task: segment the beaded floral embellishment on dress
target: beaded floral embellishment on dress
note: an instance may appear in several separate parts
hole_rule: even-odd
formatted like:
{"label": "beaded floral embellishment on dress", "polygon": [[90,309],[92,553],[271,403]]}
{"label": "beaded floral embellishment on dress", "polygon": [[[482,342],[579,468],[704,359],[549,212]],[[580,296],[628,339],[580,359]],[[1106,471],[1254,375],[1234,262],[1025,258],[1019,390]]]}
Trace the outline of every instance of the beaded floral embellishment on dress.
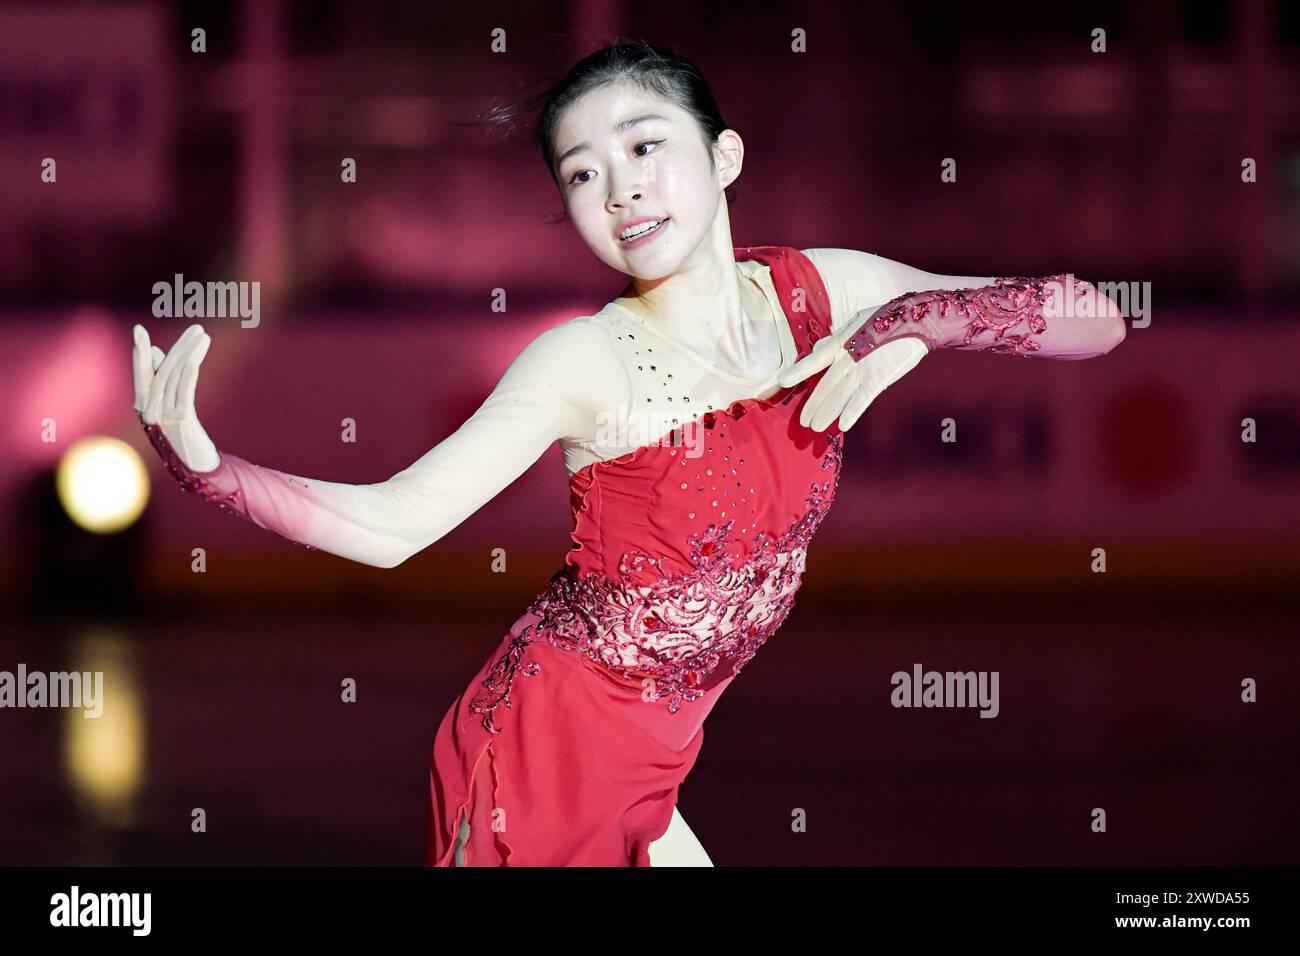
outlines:
{"label": "beaded floral embellishment on dress", "polygon": [[492,720],[497,706],[509,707],[514,675],[538,676],[541,666],[522,657],[525,649],[540,636],[556,649],[580,653],[625,679],[652,679],[651,701],[667,698],[667,711],[675,714],[683,703],[700,699],[725,663],[735,675],[780,626],[792,608],[804,569],[808,544],[834,499],[842,457],[842,435],[832,433],[820,468],[833,471],[828,479],[813,483],[803,502],[803,512],[779,537],[762,530],[755,532],[748,550],[733,532],[734,519],[709,526],[689,538],[692,567],[680,572],[664,570],[659,560],[637,548],[623,553],[617,578],[597,572],[579,576],[565,570],[558,573],[527,609],[539,617],[516,637],[482,682],[485,689],[470,702],[470,711],[483,715],[483,727],[493,733],[501,732]]}

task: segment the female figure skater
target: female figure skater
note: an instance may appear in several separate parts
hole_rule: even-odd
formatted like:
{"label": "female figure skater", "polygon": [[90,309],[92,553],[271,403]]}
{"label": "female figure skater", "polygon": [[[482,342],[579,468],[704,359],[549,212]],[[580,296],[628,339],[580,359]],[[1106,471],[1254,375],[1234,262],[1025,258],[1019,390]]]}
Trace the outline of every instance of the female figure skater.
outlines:
{"label": "female figure skater", "polygon": [[135,327],[135,407],[151,441],[183,488],[298,543],[388,569],[436,542],[525,471],[554,442],[560,442],[570,480],[573,542],[562,567],[511,628],[443,718],[432,749],[427,863],[431,865],[713,865],[674,805],[701,746],[703,721],[737,673],[788,616],[810,542],[834,497],[842,458],[842,435],[877,395],[937,347],[1078,360],[1107,352],[1125,337],[1124,317],[1093,286],[1067,278],[940,276],[853,249],[733,248],[725,190],[741,175],[745,144],[725,123],[705,81],[691,61],[642,42],[603,48],[577,64],[546,96],[535,134],[572,224],[597,258],[631,279],[621,294],[598,311],[544,331],[524,348],[477,411],[460,428],[388,481],[354,486],[292,476],[217,451],[194,414],[197,371],[211,341],[199,325],[189,327],[166,356]]}

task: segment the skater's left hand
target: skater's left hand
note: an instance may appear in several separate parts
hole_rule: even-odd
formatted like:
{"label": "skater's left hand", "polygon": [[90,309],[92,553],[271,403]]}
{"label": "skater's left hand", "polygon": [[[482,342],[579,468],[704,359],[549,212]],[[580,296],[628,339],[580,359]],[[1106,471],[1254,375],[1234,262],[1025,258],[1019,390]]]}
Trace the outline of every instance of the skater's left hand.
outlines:
{"label": "skater's left hand", "polygon": [[818,340],[809,354],[797,362],[777,379],[781,387],[789,387],[822,370],[828,369],[803,405],[800,416],[800,426],[823,432],[838,415],[840,431],[848,430],[877,396],[918,364],[930,351],[925,342],[914,336],[901,337],[884,343],[865,355],[856,358],[844,345],[858,329],[857,323],[850,326]]}

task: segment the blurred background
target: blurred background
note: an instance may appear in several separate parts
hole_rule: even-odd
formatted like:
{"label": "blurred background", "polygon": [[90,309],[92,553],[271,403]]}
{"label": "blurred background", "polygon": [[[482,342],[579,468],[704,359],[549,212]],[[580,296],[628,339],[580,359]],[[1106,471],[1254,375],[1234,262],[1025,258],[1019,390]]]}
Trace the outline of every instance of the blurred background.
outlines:
{"label": "blurred background", "polygon": [[[260,281],[260,324],[211,318],[197,408],[217,447],[264,466],[329,481],[375,483],[406,467],[473,413],[521,347],[545,328],[598,309],[625,285],[572,232],[544,163],[526,140],[465,125],[491,105],[536,91],[594,48],[640,37],[695,59],[748,150],[731,215],[735,244],[857,248],[945,275],[1074,275],[1092,282],[1150,283],[1149,314],[1114,353],[1078,364],[941,351],[884,395],[848,435],[836,505],[817,536],[794,613],[718,705],[678,806],[717,865],[1275,864],[1296,861],[1296,594],[1300,533],[1300,6],[1286,2],[731,4],[713,11],[675,0],[448,5],[376,0],[9,4],[0,7],[0,365],[7,405],[0,468],[0,672],[103,671],[105,711],[0,708],[0,864],[421,864],[423,860],[429,748],[442,716],[569,548],[569,504],[559,448],[442,540],[395,570],[379,570],[299,547],[180,491],[149,446],[131,408],[130,327],[139,321],[165,350],[193,319],[153,317],[155,282]],[[892,709],[890,674],[925,669],[999,671],[1002,712]],[[961,422],[956,445],[938,441],[943,418]],[[1095,807],[1107,810],[1107,833],[1089,831]],[[794,809],[808,811],[808,832],[790,832]],[[958,162],[957,182],[939,178],[946,157]],[[350,677],[358,702],[339,702]]]}

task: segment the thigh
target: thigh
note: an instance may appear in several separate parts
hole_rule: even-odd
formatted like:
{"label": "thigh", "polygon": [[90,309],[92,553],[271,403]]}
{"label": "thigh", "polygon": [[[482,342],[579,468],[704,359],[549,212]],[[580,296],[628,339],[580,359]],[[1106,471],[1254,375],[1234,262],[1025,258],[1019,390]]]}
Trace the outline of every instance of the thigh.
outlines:
{"label": "thigh", "polygon": [[712,867],[713,863],[675,805],[672,816],[666,832],[658,839],[650,843],[648,850],[651,866],[695,866]]}

